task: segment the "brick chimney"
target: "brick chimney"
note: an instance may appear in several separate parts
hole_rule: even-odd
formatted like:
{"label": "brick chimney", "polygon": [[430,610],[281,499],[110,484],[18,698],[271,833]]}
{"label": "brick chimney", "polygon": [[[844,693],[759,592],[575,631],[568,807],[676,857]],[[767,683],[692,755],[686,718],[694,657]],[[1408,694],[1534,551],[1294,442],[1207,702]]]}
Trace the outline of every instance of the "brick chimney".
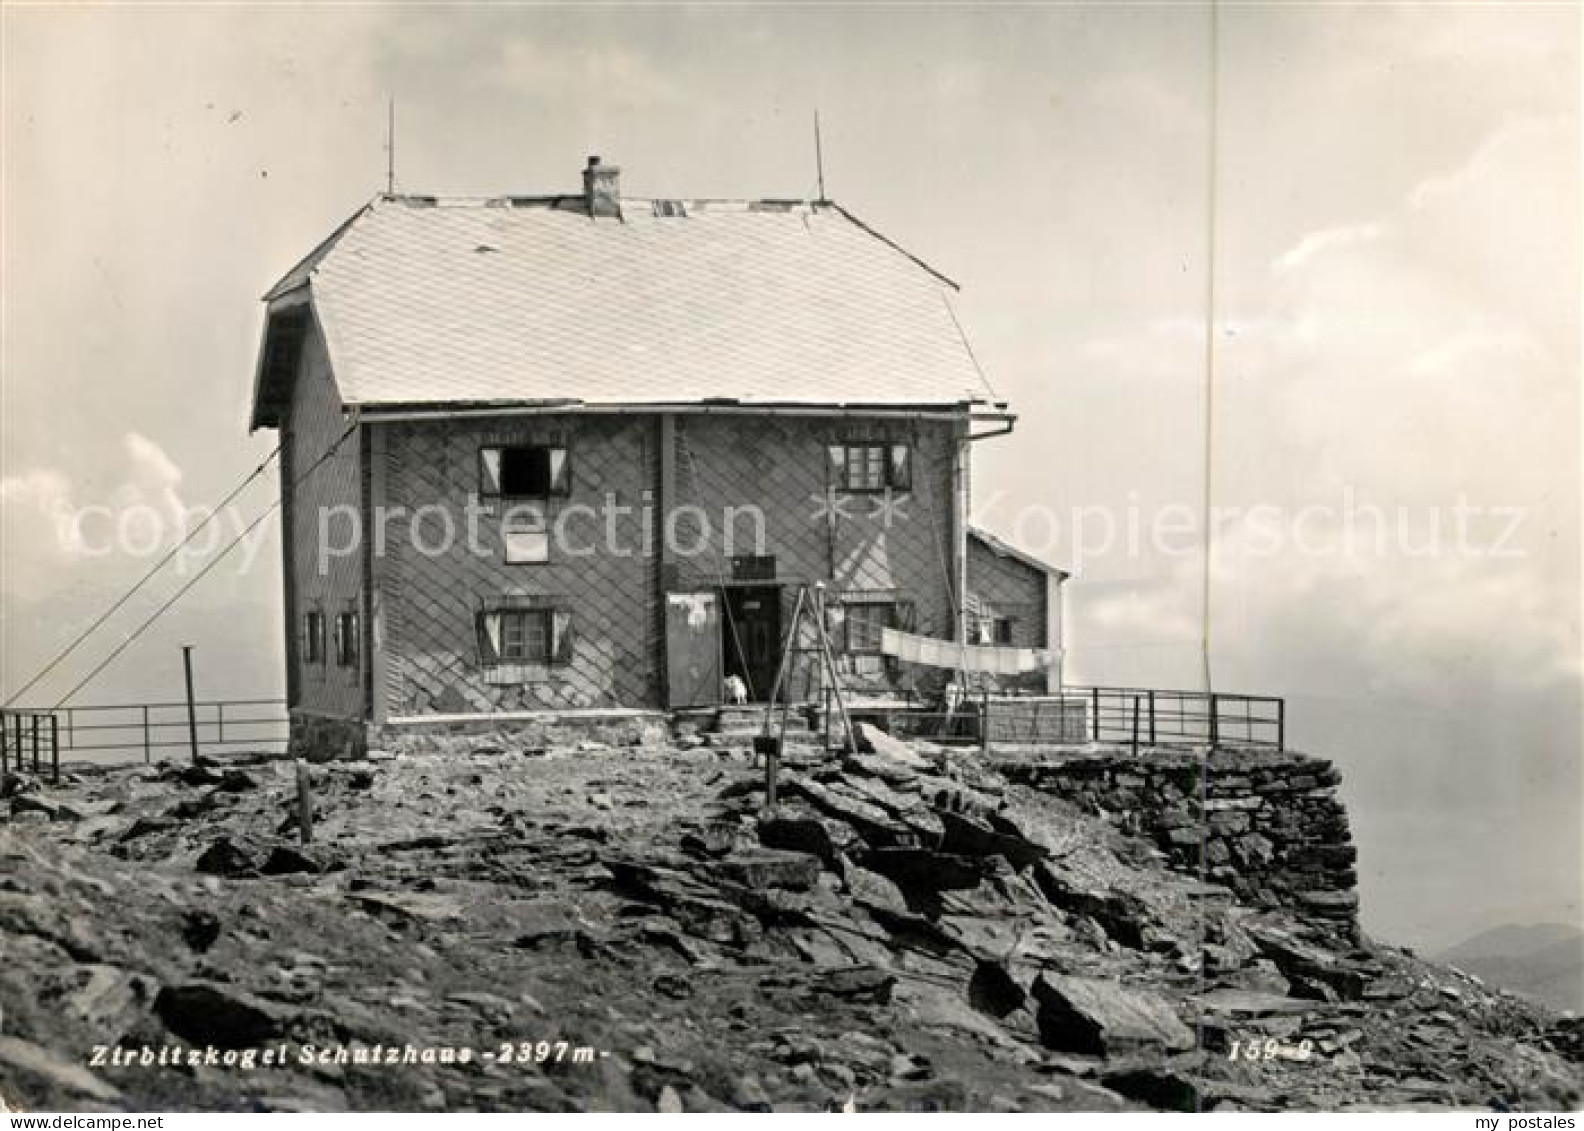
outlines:
{"label": "brick chimney", "polygon": [[620,218],[620,167],[602,164],[600,156],[589,156],[583,174],[585,198],[588,211],[592,217],[611,217]]}

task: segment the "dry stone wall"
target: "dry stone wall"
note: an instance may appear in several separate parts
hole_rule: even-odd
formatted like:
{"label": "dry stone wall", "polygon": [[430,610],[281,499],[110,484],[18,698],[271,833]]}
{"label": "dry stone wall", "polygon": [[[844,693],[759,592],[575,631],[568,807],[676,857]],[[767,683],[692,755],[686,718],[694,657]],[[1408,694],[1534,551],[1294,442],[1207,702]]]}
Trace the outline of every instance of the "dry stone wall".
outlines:
{"label": "dry stone wall", "polygon": [[995,766],[1011,779],[1071,801],[1106,818],[1123,831],[1152,838],[1176,869],[1193,872],[1231,888],[1245,901],[1264,906],[1291,908],[1348,936],[1357,934],[1356,854],[1345,809],[1336,792],[1341,776],[1330,762],[1297,752],[1221,749],[1204,758],[1192,750],[1144,749],[1136,755],[1116,747],[995,757]]}

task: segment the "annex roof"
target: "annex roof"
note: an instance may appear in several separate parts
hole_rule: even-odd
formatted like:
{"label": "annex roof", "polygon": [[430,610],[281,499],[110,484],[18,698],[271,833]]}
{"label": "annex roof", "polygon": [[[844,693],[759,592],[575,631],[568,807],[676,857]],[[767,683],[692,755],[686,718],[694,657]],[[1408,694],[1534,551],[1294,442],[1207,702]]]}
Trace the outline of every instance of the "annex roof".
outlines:
{"label": "annex roof", "polygon": [[1069,571],[1053,565],[1033,555],[1014,546],[981,527],[970,523],[967,530],[967,536],[998,556],[1012,559],[1038,571],[1055,576],[1061,581],[1071,577]]}

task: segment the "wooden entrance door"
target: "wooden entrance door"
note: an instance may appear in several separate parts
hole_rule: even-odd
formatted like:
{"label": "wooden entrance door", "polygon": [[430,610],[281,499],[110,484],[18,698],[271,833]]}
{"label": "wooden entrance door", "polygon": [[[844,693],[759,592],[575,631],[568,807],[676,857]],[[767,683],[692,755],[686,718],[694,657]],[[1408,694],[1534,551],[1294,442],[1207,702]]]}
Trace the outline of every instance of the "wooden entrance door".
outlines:
{"label": "wooden entrance door", "polygon": [[718,594],[711,591],[675,592],[666,594],[666,669],[667,705],[673,707],[718,705],[722,699],[721,617]]}

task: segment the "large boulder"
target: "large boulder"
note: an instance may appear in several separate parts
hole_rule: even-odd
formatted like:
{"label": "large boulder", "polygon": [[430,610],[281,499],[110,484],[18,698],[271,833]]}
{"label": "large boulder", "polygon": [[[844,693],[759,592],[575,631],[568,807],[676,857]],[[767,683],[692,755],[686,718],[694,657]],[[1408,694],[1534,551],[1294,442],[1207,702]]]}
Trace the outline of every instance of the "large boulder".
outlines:
{"label": "large boulder", "polygon": [[227,1049],[241,1049],[260,1045],[281,1035],[283,1030],[279,1019],[261,1003],[234,991],[206,983],[196,982],[177,986],[168,986],[161,989],[154,1000],[154,1011],[171,1031],[191,1042]]}
{"label": "large boulder", "polygon": [[839,850],[828,826],[819,819],[811,817],[774,816],[761,819],[757,827],[760,842],[768,848],[805,853],[816,857],[827,867],[835,868]]}
{"label": "large boulder", "polygon": [[909,909],[906,898],[900,888],[890,879],[852,863],[848,863],[843,871],[845,885],[854,902],[867,908],[904,915]]}
{"label": "large boulder", "polygon": [[1196,1037],[1162,997],[1108,980],[1042,973],[1035,981],[1031,989],[1038,1006],[1037,1021],[1042,1043],[1049,1048],[1061,1051],[1107,1056],[1138,1050],[1183,1050],[1193,1047]]}
{"label": "large boulder", "polygon": [[317,873],[323,870],[322,865],[316,860],[298,849],[288,845],[276,845],[271,850],[261,869],[264,875],[281,875],[299,873]]}
{"label": "large boulder", "polygon": [[907,743],[892,736],[872,724],[860,722],[854,726],[860,751],[872,753],[918,770],[928,770],[932,765],[909,747]]}
{"label": "large boulder", "polygon": [[808,777],[795,777],[786,782],[786,793],[801,796],[822,812],[851,826],[870,845],[903,845],[916,843],[919,835],[911,826],[884,808],[839,782],[824,784]]}
{"label": "large boulder", "polygon": [[939,814],[944,834],[941,848],[948,852],[976,857],[1000,856],[1007,860],[1014,868],[1020,870],[1033,864],[1047,855],[1047,850],[1019,835],[999,830],[991,822],[945,810]]}
{"label": "large boulder", "polygon": [[722,872],[729,878],[755,891],[777,888],[805,891],[813,887],[817,881],[821,870],[821,862],[818,857],[802,852],[762,848],[756,850],[736,852],[721,863]]}
{"label": "large boulder", "polygon": [[864,866],[890,879],[904,891],[916,894],[975,889],[989,872],[983,859],[916,848],[895,847],[877,849],[864,854],[862,861]]}
{"label": "large boulder", "polygon": [[197,871],[210,875],[234,877],[257,875],[258,870],[258,859],[256,850],[250,845],[227,836],[221,836],[211,843],[197,859],[194,865]]}

